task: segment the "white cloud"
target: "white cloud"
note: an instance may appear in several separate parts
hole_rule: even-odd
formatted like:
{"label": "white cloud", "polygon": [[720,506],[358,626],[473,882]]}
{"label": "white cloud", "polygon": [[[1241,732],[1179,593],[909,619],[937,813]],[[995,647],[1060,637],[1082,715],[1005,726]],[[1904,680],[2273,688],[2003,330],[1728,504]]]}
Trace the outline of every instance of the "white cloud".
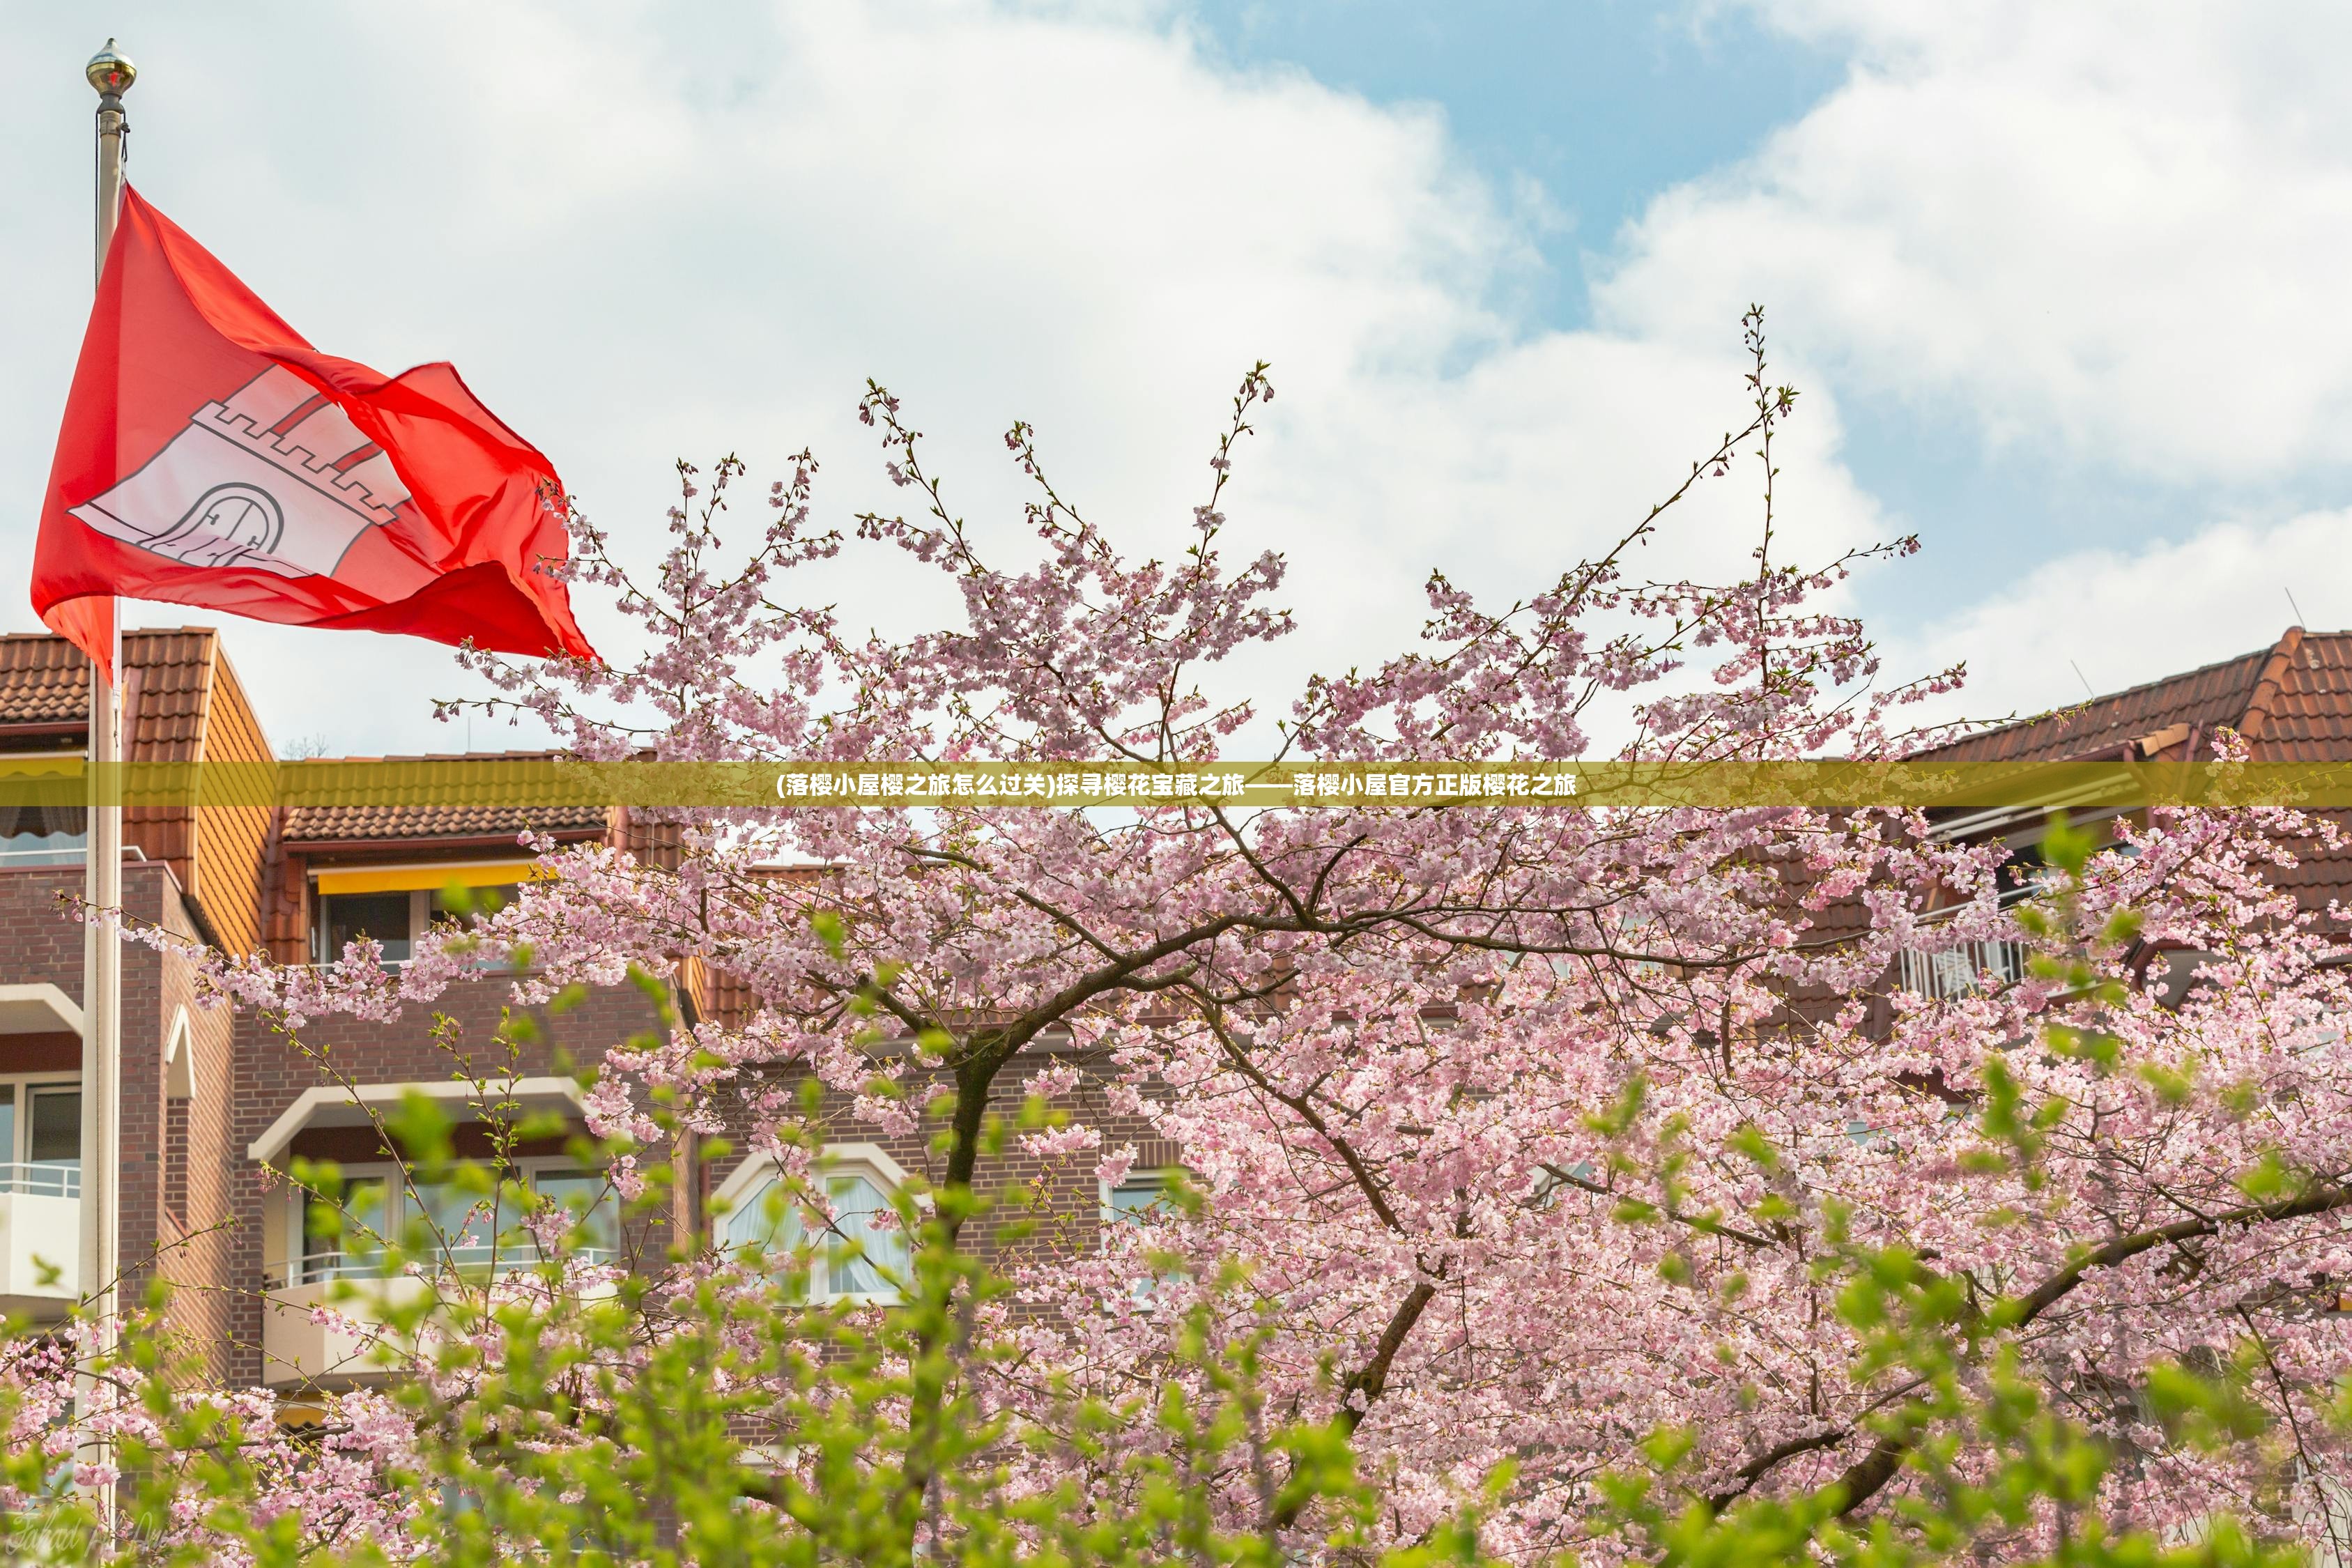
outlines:
{"label": "white cloud", "polygon": [[2132,553],[2101,551],[2069,553],[2039,564],[2009,593],[1966,608],[1937,624],[1895,634],[1895,655],[1935,666],[1966,658],[1973,674],[1964,700],[1940,704],[1940,712],[1983,716],[2042,711],[2084,697],[2084,683],[2103,694],[2268,647],[2294,618],[2290,592],[2314,628],[2352,625],[2352,595],[2339,572],[2312,573],[2311,564],[2352,560],[2352,509],[2308,512],[2277,522],[2230,521],[2178,542],[2160,542]]}
{"label": "white cloud", "polygon": [[[2352,315],[2335,308],[2333,272],[2352,244],[2352,113],[2324,77],[2352,22],[2334,10],[2007,5],[1934,10],[1813,0],[1770,15],[1853,53],[1850,80],[1742,163],[1663,195],[1601,266],[1596,331],[1531,331],[1504,307],[1534,267],[1543,202],[1491,188],[1464,163],[1435,110],[1376,106],[1289,70],[1238,72],[1211,62],[1160,5],[749,4],[689,17],[647,4],[269,7],[234,24],[151,1],[116,24],[149,74],[132,94],[136,180],[322,346],[386,367],[448,356],[496,409],[549,450],[601,521],[651,547],[675,459],[740,451],[766,475],[804,442],[824,458],[824,513],[901,505],[849,411],[869,373],[906,395],[959,501],[1012,553],[1025,549],[997,435],[1014,416],[1037,423],[1064,491],[1134,538],[1174,540],[1240,369],[1267,356],[1281,391],[1232,493],[1235,545],[1286,550],[1303,634],[1234,675],[1265,695],[1409,640],[1430,566],[1496,594],[1525,590],[1635,519],[1740,412],[1735,319],[1762,298],[1810,390],[1782,458],[1786,547],[1819,553],[1897,527],[1846,471],[1837,399],[1896,398],[1979,422],[1995,444],[2038,444],[2077,468],[2239,489],[2352,459]],[[2339,513],[2279,520],[2245,502],[2227,527],[2135,553],[2080,552],[2056,527],[2038,542],[2062,564],[1928,627],[1885,627],[1898,670],[1969,657],[1976,713],[2065,700],[2075,660],[2102,690],[2264,644],[2286,617],[2280,579],[2347,556]],[[0,21],[0,122],[25,177],[0,230],[15,287],[0,303],[0,480],[37,495],[87,298],[88,91],[74,73],[93,43],[71,19],[15,12]],[[467,689],[431,645],[237,625],[230,643],[275,731],[363,750],[448,745],[423,698]],[[1753,538],[1753,474],[1713,483],[1646,572],[1737,566]],[[859,623],[945,613],[929,581],[870,553],[812,585]],[[21,581],[31,532],[21,507],[0,530],[0,573]],[[2295,584],[2315,625],[2352,620],[2318,583]],[[222,617],[157,607],[150,623]]]}
{"label": "white cloud", "polygon": [[[1621,530],[1739,414],[1735,308],[1672,344],[1620,333],[1524,333],[1488,302],[1535,258],[1522,218],[1459,161],[1434,111],[1377,107],[1287,70],[1240,74],[1206,63],[1180,30],[1113,6],[1006,10],[976,4],[789,5],[692,16],[646,5],[467,5],[282,8],[249,26],[153,5],[118,25],[148,74],[131,96],[142,187],[323,347],[385,367],[452,357],[488,402],[551,453],[601,522],[652,547],[674,458],[740,451],[766,475],[805,441],[828,463],[819,499],[826,515],[899,505],[849,413],[866,374],[889,381],[937,441],[953,497],[1023,551],[998,435],[1016,415],[1038,424],[1059,483],[1094,514],[1154,543],[1177,537],[1232,386],[1253,358],[1273,359],[1280,394],[1231,500],[1237,543],[1287,551],[1305,634],[1241,674],[1267,692],[1294,688],[1300,670],[1377,657],[1413,635],[1428,567],[1498,593],[1523,590]],[[88,99],[50,89],[89,43],[55,21],[11,15],[0,55],[0,127],[40,174],[0,242],[27,282],[0,310],[0,338],[24,373],[0,390],[0,470],[21,496],[36,493],[80,314]],[[423,721],[424,694],[463,690],[439,649],[385,639],[238,626],[231,645],[274,730],[354,749],[449,744]],[[1876,531],[1874,510],[1839,467],[1834,407],[1816,396],[1790,435],[1782,482],[1790,547],[1838,545]],[[1751,479],[1715,485],[1654,569],[1738,564],[1749,542]],[[940,606],[870,553],[822,583],[855,623]],[[12,576],[30,555],[28,527],[0,533]]]}
{"label": "white cloud", "polygon": [[2126,0],[1926,6],[1864,0],[1796,0],[1757,7],[1781,26],[1853,51],[1849,79],[1744,162],[1662,196],[1626,235],[1595,295],[1603,321],[1626,332],[1702,342],[1725,310],[1759,298],[1847,397],[1900,398],[1933,417],[1955,409],[2002,443],[2048,443],[2084,465],[2170,482],[2273,483],[2289,470],[2352,461],[2352,314],[2341,307],[2341,270],[2352,247],[2352,99],[2341,92],[2341,61],[2352,53],[2352,9],[2323,3],[2225,5]]}

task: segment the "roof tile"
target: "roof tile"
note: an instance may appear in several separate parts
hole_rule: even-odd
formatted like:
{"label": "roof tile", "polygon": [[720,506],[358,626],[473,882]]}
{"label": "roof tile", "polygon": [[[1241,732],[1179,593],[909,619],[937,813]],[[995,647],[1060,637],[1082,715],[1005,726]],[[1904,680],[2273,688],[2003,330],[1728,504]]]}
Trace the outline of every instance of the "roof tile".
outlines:
{"label": "roof tile", "polygon": [[0,724],[53,723],[85,721],[88,703],[88,663],[61,637],[44,634],[0,636]]}
{"label": "roof tile", "polygon": [[390,805],[386,806],[290,807],[283,837],[288,843],[320,844],[344,841],[513,837],[533,830],[560,835],[605,830],[605,808],[591,806],[505,806]]}
{"label": "roof tile", "polygon": [[[2251,759],[2260,762],[2352,762],[2352,633],[2306,633],[2292,627],[2271,647],[2024,721],[1992,729],[1926,753],[1937,758],[1962,761],[2084,761],[2122,756],[2126,748],[2176,723],[2191,727],[2157,749],[2157,755],[2185,756],[2187,744],[2210,758],[2214,728],[2231,726],[2247,740]],[[2274,883],[2294,892],[2302,909],[2318,913],[2337,903],[2352,906],[2352,853],[2306,849],[2294,866],[2273,871]],[[2352,812],[2326,812],[2341,827],[2352,828]]]}
{"label": "roof tile", "polygon": [[[188,761],[199,756],[212,683],[216,634],[208,627],[125,631],[122,659],[126,698],[126,753],[134,761]],[[0,724],[77,724],[88,722],[89,663],[65,639],[49,634],[0,635]]]}
{"label": "roof tile", "polygon": [[549,752],[475,753],[401,757],[319,759],[336,763],[375,762],[424,764],[422,778],[404,789],[406,799],[388,804],[346,806],[292,806],[288,813],[282,837],[289,844],[324,845],[337,842],[509,837],[534,831],[567,836],[606,831],[609,813],[603,805],[523,803],[495,805],[474,805],[468,798],[480,785],[467,778],[467,764],[499,759],[530,761],[553,755]]}
{"label": "roof tile", "polygon": [[2199,755],[2210,756],[2210,736],[2219,726],[2236,728],[2247,737],[2255,761],[2352,761],[2352,633],[2305,633],[2292,627],[2278,645],[2014,723],[1996,727],[1931,750],[1924,754],[1949,761],[2085,761],[2122,757],[2127,746],[2177,724],[2190,726]]}

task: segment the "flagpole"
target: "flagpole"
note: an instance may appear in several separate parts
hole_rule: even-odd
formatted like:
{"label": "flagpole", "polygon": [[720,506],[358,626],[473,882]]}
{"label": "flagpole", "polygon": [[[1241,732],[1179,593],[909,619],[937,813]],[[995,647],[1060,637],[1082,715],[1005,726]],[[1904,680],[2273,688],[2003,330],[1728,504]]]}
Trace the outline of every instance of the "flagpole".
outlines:
{"label": "flagpole", "polygon": [[[93,923],[85,930],[79,1289],[90,1310],[98,1354],[111,1352],[119,1336],[118,1316],[121,1018],[121,942],[115,931]],[[107,618],[112,638],[111,679],[92,672],[87,746],[93,785],[88,810],[86,897],[96,910],[115,911],[121,904],[122,810],[120,801],[121,656],[119,602],[109,600]],[[86,79],[100,96],[97,121],[95,272],[101,277],[120,212],[128,127],[121,96],[135,80],[136,68],[110,40],[85,68]],[[100,1438],[84,1446],[89,1461],[103,1466],[111,1458],[110,1447]],[[104,1482],[96,1489],[101,1515],[111,1522],[114,1489]]]}

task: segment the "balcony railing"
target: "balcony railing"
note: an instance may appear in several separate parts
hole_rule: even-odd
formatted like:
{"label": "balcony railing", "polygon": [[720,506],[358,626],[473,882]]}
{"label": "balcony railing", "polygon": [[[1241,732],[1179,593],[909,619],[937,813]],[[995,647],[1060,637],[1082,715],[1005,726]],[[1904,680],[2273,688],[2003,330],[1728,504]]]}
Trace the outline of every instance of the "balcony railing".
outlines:
{"label": "balcony railing", "polygon": [[[435,1269],[393,1275],[381,1250],[360,1252],[322,1251],[266,1268],[267,1307],[263,1327],[263,1381],[276,1386],[308,1384],[329,1388],[380,1383],[401,1375],[422,1346],[418,1323],[403,1310],[425,1310],[430,1322],[445,1323],[450,1280]],[[536,1247],[525,1244],[460,1246],[442,1255],[476,1286],[537,1262]],[[610,1264],[617,1257],[612,1250],[583,1248],[572,1255],[590,1263]],[[582,1293],[593,1299],[612,1294],[613,1285],[600,1280],[587,1284]]]}
{"label": "balcony railing", "polygon": [[60,867],[83,865],[87,858],[87,847],[79,836],[56,836],[47,839],[22,836],[0,840],[0,869],[22,867]]}
{"label": "balcony railing", "polygon": [[1937,949],[1911,948],[1903,950],[1898,957],[1897,982],[1901,989],[1937,1000],[1950,1000],[1972,994],[1989,983],[1995,986],[2014,984],[2024,978],[2029,950],[2022,942],[2003,939],[1962,942]]}
{"label": "balcony railing", "polygon": [[68,1198],[79,1198],[81,1191],[80,1173],[78,1166],[47,1163],[0,1163],[0,1194]]}
{"label": "balcony railing", "polygon": [[[383,1250],[357,1251],[331,1250],[310,1253],[290,1263],[273,1266],[268,1272],[269,1288],[278,1289],[292,1284],[319,1284],[339,1279],[376,1280],[396,1277]],[[445,1262],[461,1274],[492,1274],[538,1267],[546,1256],[528,1244],[498,1247],[481,1244],[453,1247],[437,1253],[433,1261]],[[614,1248],[583,1247],[565,1255],[570,1258],[595,1266],[609,1265],[618,1258]]]}

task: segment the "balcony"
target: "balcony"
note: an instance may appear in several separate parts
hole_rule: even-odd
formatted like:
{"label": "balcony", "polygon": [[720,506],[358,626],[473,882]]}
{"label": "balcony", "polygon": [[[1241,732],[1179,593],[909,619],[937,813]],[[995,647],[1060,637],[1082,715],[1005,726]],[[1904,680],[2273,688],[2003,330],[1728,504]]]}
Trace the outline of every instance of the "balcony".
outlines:
{"label": "balcony", "polygon": [[[304,1269],[279,1268],[265,1298],[263,1381],[269,1385],[318,1384],[335,1389],[383,1381],[388,1370],[380,1363],[388,1331],[384,1327],[398,1308],[408,1307],[434,1291],[432,1281],[415,1276],[350,1280],[330,1270],[304,1279]],[[396,1340],[388,1347],[399,1352],[411,1347]],[[332,1316],[321,1322],[320,1308]]]}
{"label": "balcony", "polygon": [[[331,1389],[382,1383],[394,1373],[382,1363],[384,1350],[404,1356],[414,1349],[414,1342],[399,1337],[388,1326],[400,1310],[439,1296],[441,1282],[426,1274],[387,1274],[382,1254],[322,1251],[274,1266],[266,1274],[263,1382],[270,1385],[311,1384]],[[527,1243],[520,1247],[461,1246],[449,1249],[448,1261],[461,1279],[477,1285],[498,1274],[535,1266],[540,1258]],[[612,1250],[589,1248],[574,1254],[583,1264],[610,1265],[617,1256]],[[610,1294],[610,1286],[587,1290],[590,1297]],[[323,1308],[330,1321],[319,1321]]]}
{"label": "balcony", "polygon": [[64,1317],[79,1296],[80,1179],[78,1166],[46,1163],[0,1163],[0,1315],[49,1321]]}
{"label": "balcony", "polygon": [[1983,989],[2014,984],[2024,978],[2029,950],[2022,942],[2003,939],[1956,942],[1940,948],[1906,948],[1898,954],[1896,982],[1902,990],[1936,1000],[1953,1000]]}

